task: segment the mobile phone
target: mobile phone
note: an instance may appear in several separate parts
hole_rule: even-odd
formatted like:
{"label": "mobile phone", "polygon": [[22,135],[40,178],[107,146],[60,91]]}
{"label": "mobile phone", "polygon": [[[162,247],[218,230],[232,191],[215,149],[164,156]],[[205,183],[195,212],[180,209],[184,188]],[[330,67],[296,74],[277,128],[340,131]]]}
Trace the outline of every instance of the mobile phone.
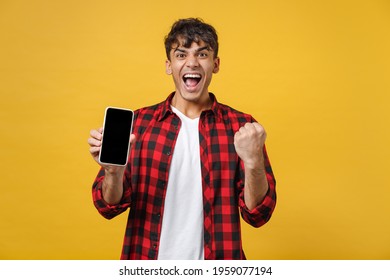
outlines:
{"label": "mobile phone", "polygon": [[133,111],[129,109],[113,107],[107,107],[105,111],[102,139],[101,150],[99,156],[99,162],[103,164],[116,165],[121,166],[125,166],[127,163],[130,145],[130,137],[132,130],[134,115]]}

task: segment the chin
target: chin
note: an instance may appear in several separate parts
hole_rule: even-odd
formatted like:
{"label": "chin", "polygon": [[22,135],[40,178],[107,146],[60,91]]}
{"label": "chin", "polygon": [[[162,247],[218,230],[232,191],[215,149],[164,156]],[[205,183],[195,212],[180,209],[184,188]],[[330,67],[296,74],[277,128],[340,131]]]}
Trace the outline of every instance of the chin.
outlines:
{"label": "chin", "polygon": [[202,93],[200,92],[191,92],[183,91],[185,92],[181,92],[181,94],[182,98],[186,100],[186,101],[190,101],[192,102],[197,101],[201,99]]}

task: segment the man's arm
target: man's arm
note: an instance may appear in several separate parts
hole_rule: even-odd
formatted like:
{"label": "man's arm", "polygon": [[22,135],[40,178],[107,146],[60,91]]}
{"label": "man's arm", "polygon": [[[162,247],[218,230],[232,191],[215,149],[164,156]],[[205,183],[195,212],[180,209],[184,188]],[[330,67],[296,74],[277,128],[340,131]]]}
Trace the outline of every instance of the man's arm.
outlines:
{"label": "man's arm", "polygon": [[234,137],[234,143],[236,151],[238,155],[244,163],[245,176],[244,195],[245,204],[249,210],[252,210],[262,202],[266,195],[269,188],[266,173],[264,161],[263,149],[266,137],[266,133],[263,127],[257,123],[247,123],[237,131]]}
{"label": "man's arm", "polygon": [[[92,130],[90,133],[90,138],[88,139],[88,143],[90,146],[90,153],[93,158],[104,170],[104,178],[102,184],[102,193],[104,201],[108,204],[113,205],[117,204],[121,201],[123,194],[123,179],[125,168],[124,166],[114,166],[110,165],[100,164],[98,159],[101,147],[103,129],[99,128],[98,130]],[[133,133],[130,137],[130,144],[134,143],[135,139],[135,135]]]}

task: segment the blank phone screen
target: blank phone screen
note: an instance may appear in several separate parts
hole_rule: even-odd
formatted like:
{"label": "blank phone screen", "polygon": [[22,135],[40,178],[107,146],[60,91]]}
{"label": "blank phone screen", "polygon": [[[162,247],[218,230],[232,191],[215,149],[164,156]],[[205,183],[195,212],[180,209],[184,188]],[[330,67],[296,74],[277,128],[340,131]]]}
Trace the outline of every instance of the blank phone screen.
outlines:
{"label": "blank phone screen", "polygon": [[133,112],[130,110],[110,107],[106,109],[106,111],[103,132],[103,136],[102,145],[100,153],[100,162],[102,163],[120,165],[126,165],[128,156],[130,135],[131,134],[133,118]]}

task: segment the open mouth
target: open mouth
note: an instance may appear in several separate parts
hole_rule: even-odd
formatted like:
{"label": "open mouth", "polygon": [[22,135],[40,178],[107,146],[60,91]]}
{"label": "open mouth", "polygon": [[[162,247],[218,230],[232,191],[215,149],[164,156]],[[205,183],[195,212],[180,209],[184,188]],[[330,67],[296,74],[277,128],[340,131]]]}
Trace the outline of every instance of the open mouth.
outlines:
{"label": "open mouth", "polygon": [[186,74],[183,76],[183,80],[186,86],[189,87],[196,87],[200,81],[202,77],[200,74]]}

